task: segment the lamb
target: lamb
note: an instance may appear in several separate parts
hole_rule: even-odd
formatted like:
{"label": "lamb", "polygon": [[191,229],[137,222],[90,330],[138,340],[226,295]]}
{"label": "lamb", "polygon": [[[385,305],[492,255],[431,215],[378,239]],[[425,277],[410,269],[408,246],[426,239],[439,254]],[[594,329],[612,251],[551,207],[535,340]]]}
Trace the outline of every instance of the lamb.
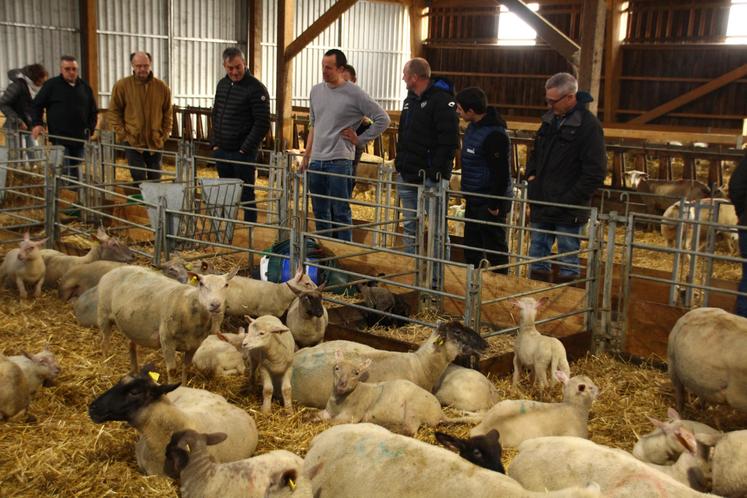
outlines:
{"label": "lamb", "polygon": [[401,326],[404,322],[403,320],[386,316],[376,312],[379,311],[401,316],[409,316],[410,312],[409,306],[400,295],[393,293],[388,288],[376,286],[376,282],[371,281],[365,284],[358,285],[358,289],[363,298],[363,304],[367,307],[375,311],[370,311],[365,313],[366,320],[369,327],[377,325],[386,326]]}
{"label": "lamb", "polygon": [[457,322],[440,323],[438,328],[415,352],[409,353],[382,351],[349,341],[335,341],[325,342],[311,348],[303,348],[296,353],[293,362],[293,399],[305,406],[320,408],[324,408],[332,393],[333,377],[333,367],[335,363],[335,351],[339,349],[346,355],[357,355],[362,359],[370,358],[372,362],[369,372],[369,381],[374,382],[401,379],[408,380],[430,392],[451,362],[460,354],[468,354],[485,348],[487,344],[479,334]]}
{"label": "lamb", "polygon": [[710,447],[697,441],[696,436],[683,427],[678,427],[673,432],[674,437],[678,438],[685,449],[673,465],[660,465],[647,463],[652,467],[693,489],[706,492],[711,489],[711,476]]}
{"label": "lamb", "polygon": [[261,409],[262,413],[269,414],[271,410],[271,400],[274,388],[274,383],[280,383],[284,408],[289,412],[293,413],[291,390],[291,378],[293,371],[293,361],[295,346],[291,332],[278,318],[270,315],[265,315],[253,320],[247,316],[250,321],[247,334],[242,343],[242,348],[250,353],[252,362],[259,370],[263,385],[263,401]]}
{"label": "lamb", "polygon": [[49,386],[53,384],[60,372],[60,368],[53,353],[46,347],[42,351],[33,355],[25,352],[21,355],[7,357],[7,359],[20,367],[26,379],[30,394],[33,395],[39,390],[41,386]]}
{"label": "lamb", "polygon": [[30,239],[29,232],[25,232],[18,248],[10,250],[5,256],[0,269],[0,283],[4,286],[15,283],[21,299],[26,299],[28,295],[26,284],[34,286],[33,296],[39,298],[47,269],[45,265],[40,247],[46,242],[47,238],[35,242]]}
{"label": "lamb", "polygon": [[519,453],[513,458],[507,474],[526,488],[535,491],[553,490],[586,483],[592,481],[598,484],[605,497],[666,498],[670,497],[689,498],[712,496],[693,490],[663,473],[636,459],[627,452],[617,449],[606,447],[578,437],[540,437],[524,441],[519,447]]}
{"label": "lamb", "polygon": [[448,450],[408,437],[394,434],[379,426],[371,424],[337,425],[314,437],[304,462],[304,476],[311,481],[314,496],[327,496],[381,498],[426,496],[430,498],[452,498],[456,496],[475,498],[501,497],[522,498],[536,497],[555,498],[561,497],[586,498],[601,496],[596,484],[585,488],[578,487],[550,493],[528,491],[508,476],[478,467]]}
{"label": "lamb", "polygon": [[292,302],[297,297],[294,291],[301,291],[314,290],[316,286],[309,276],[304,273],[303,269],[299,268],[295,276],[284,283],[274,283],[243,277],[234,278],[229,284],[226,300],[226,313],[233,316],[242,316],[246,315],[257,316],[270,315],[281,317],[288,309]]}
{"label": "lamb", "polygon": [[[734,205],[725,200],[709,198],[696,201],[685,201],[684,214],[684,220],[695,220],[696,214],[696,204],[700,203],[701,208],[698,212],[698,220],[702,222],[709,222],[716,216],[713,212],[718,206],[718,217],[714,222],[733,228],[729,230],[717,229],[717,235],[726,240],[731,253],[738,254],[738,240],[736,228],[739,224]],[[681,201],[677,201],[666,209],[663,216],[666,220],[672,220],[668,223],[663,222],[660,228],[661,234],[665,239],[668,247],[674,247],[676,236],[676,221],[680,219],[680,209]],[[684,223],[682,228],[683,236],[683,247],[688,250],[692,244],[692,232],[694,228],[694,223]],[[708,233],[708,225],[702,225],[699,232],[699,250],[703,250]]]}
{"label": "lamb", "polygon": [[747,411],[747,363],[743,360],[747,354],[747,319],[727,312],[721,309],[704,307],[692,310],[681,317],[675,324],[668,338],[667,359],[669,375],[674,386],[677,411],[683,411],[686,390],[693,392],[700,398],[701,402],[725,403],[738,410]]}
{"label": "lamb", "polygon": [[288,310],[286,318],[286,323],[295,341],[300,347],[313,346],[322,341],[329,321],[328,317],[328,313],[322,302],[322,295],[324,284],[317,289],[306,291],[297,291],[297,297],[291,304]]}
{"label": "lamb", "polygon": [[469,432],[471,437],[484,434],[495,428],[503,437],[503,447],[516,447],[522,442],[528,439],[545,436],[575,436],[581,438],[588,438],[588,417],[591,406],[598,394],[598,388],[588,377],[581,375],[569,379],[563,372],[559,371],[555,375],[564,385],[564,398],[562,403],[545,403],[527,400],[505,400],[498,403],[482,416],[482,421]]}
{"label": "lamb", "polygon": [[140,437],[135,446],[136,460],[141,471],[150,475],[164,475],[165,449],[174,433],[188,429],[207,433],[221,431],[228,434],[227,440],[207,450],[219,462],[229,462],[250,457],[256,448],[258,435],[254,420],[246,411],[229,403],[221,396],[205,390],[182,387],[177,384],[158,385],[153,379],[157,375],[147,366],[137,375],[123,377],[117,384],[94,400],[89,407],[89,415],[93,422],[124,421],[139,431]]}
{"label": "lamb", "polygon": [[636,190],[641,180],[648,180],[648,173],[638,170],[629,170],[624,172],[624,187],[629,189]]}
{"label": "lamb", "polygon": [[105,274],[114,269],[126,264],[116,261],[101,260],[87,263],[76,265],[67,270],[59,280],[58,289],[59,298],[63,301],[67,301],[73,297],[79,296],[88,290],[96,286],[100,280]]}
{"label": "lamb", "polygon": [[435,396],[407,380],[393,380],[376,383],[366,383],[371,360],[367,359],[360,364],[345,360],[342,351],[335,352],[336,363],[333,370],[334,374],[333,392],[328,401],[325,409],[320,414],[321,420],[331,420],[335,423],[345,423],[372,422],[399,433],[412,436],[416,433],[421,425],[435,426],[445,418],[441,410],[441,405]]}
{"label": "lamb", "polygon": [[246,368],[244,356],[240,350],[241,344],[246,336],[242,328],[238,334],[230,334],[226,333],[209,335],[202,342],[200,346],[194,353],[193,362],[195,368],[207,375],[227,376],[236,375],[244,375]]}
{"label": "lamb", "polygon": [[[549,298],[543,297],[539,302],[529,296],[518,300],[512,300],[513,304],[520,309],[519,330],[514,345],[514,360],[513,383],[514,387],[518,386],[522,368],[532,368],[535,384],[544,389],[547,384],[546,371],[550,369],[551,374],[559,370],[570,376],[570,368],[567,360],[564,346],[557,338],[544,336],[537,331],[534,324],[537,311],[542,310],[549,302]],[[551,377],[551,385],[555,386],[555,377]]]}
{"label": "lamb", "polygon": [[98,287],[95,286],[81,294],[75,301],[74,306],[74,314],[77,321],[80,325],[87,327],[93,327],[97,326]]}
{"label": "lamb", "polygon": [[0,353],[0,421],[9,420],[17,420],[26,415],[31,398],[30,390],[25,375],[18,365],[10,361],[7,357]]}
{"label": "lamb", "polygon": [[482,373],[473,369],[450,364],[434,388],[435,394],[442,406],[449,406],[458,410],[473,411],[485,411],[499,401],[499,394],[494,384]]}
{"label": "lamb", "polygon": [[502,450],[499,433],[495,430],[492,430],[485,435],[476,436],[468,439],[461,439],[451,435],[442,432],[436,431],[434,435],[437,441],[447,448],[457,453],[463,458],[481,467],[503,474],[505,474],[505,469],[501,460]]}
{"label": "lamb", "polygon": [[89,263],[100,260],[108,260],[129,263],[134,260],[134,254],[125,244],[115,237],[109,236],[103,228],[99,227],[95,235],[99,243],[95,244],[85,256],[71,256],[52,249],[45,249],[41,251],[46,267],[46,273],[44,279],[44,287],[57,287],[58,282],[69,269],[76,265]]}
{"label": "lamb", "polygon": [[130,339],[130,357],[132,372],[137,372],[137,345],[155,349],[161,348],[166,362],[168,380],[171,381],[176,367],[175,352],[185,352],[181,379],[184,383],[194,353],[208,333],[218,333],[229,281],[234,277],[236,270],[226,275],[205,275],[189,274],[197,279],[197,286],[182,284],[151,270],[135,266],[125,266],[113,270],[103,276],[98,286],[97,324],[102,333],[102,350],[107,356],[113,323],[119,331]]}
{"label": "lamb", "polygon": [[681,440],[676,436],[678,428],[684,428],[694,434],[702,434],[717,435],[722,433],[703,423],[681,419],[676,409],[669,408],[668,412],[669,422],[661,422],[655,419],[649,418],[657,428],[653,431],[640,437],[633,448],[632,455],[642,461],[662,465],[674,464],[685,449]]}
{"label": "lamb", "polygon": [[293,453],[283,450],[277,450],[247,459],[226,463],[216,463],[214,458],[208,453],[208,447],[221,443],[228,437],[224,432],[204,434],[189,430],[174,432],[165,451],[165,474],[180,482],[181,498],[198,498],[218,496],[225,498],[262,498],[273,496],[275,492],[294,487],[302,471],[303,459]]}

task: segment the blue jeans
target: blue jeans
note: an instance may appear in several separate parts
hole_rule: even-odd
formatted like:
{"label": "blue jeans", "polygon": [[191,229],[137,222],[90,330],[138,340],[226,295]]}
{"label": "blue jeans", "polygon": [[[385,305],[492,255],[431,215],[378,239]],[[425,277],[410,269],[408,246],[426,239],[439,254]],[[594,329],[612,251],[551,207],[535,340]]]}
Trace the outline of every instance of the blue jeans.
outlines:
{"label": "blue jeans", "polygon": [[[403,229],[405,236],[405,252],[412,254],[417,253],[418,241],[415,239],[417,226],[417,218],[418,186],[415,184],[404,183],[399,175],[397,175],[397,191],[400,198],[402,206],[406,211],[403,212],[404,220],[403,225]],[[443,259],[449,259],[449,240],[448,230],[446,226],[446,220],[440,220],[439,229],[445,233],[445,239],[446,249]],[[433,188],[437,186],[437,182],[425,177],[423,186],[427,188]],[[428,203],[426,203],[426,215],[428,208]]]}
{"label": "blue jeans", "polygon": [[[738,235],[740,258],[747,258],[747,230],[738,230]],[[737,296],[736,303],[736,314],[743,317],[747,317],[747,296]],[[738,286],[738,291],[741,293],[747,293],[747,262],[742,262],[742,276]]]}
{"label": "blue jeans", "polygon": [[[350,227],[352,223],[352,213],[349,202],[350,194],[350,178],[318,174],[314,172],[347,175],[352,175],[352,160],[341,160],[321,161],[315,160],[310,162],[307,174],[309,191],[312,195],[312,201],[316,230],[320,231],[335,228],[333,232],[326,232],[321,235],[332,237],[346,241],[352,241],[352,233],[351,229],[339,230],[344,226]],[[317,195],[332,197],[336,199],[316,197]]]}
{"label": "blue jeans", "polygon": [[[530,258],[539,258],[549,256],[556,238],[556,235],[540,232],[532,232],[531,235],[529,253]],[[561,264],[558,275],[570,277],[574,277],[580,275],[579,262],[579,258],[577,254],[576,255],[564,256],[557,259]],[[566,233],[574,235],[579,235],[583,225],[563,225],[552,223],[531,223],[530,227],[534,229],[546,230]],[[558,254],[574,251],[578,251],[580,246],[580,238],[557,235],[558,249]],[[530,264],[530,271],[550,271],[551,260]]]}
{"label": "blue jeans", "polygon": [[241,204],[244,214],[244,220],[248,222],[257,222],[257,216],[254,187],[255,181],[255,165],[224,162],[220,160],[233,161],[252,162],[256,161],[257,154],[243,154],[238,151],[227,151],[222,149],[218,149],[213,152],[213,156],[216,160],[216,166],[218,174],[220,178],[230,178],[239,179],[243,182],[243,186],[241,194]]}

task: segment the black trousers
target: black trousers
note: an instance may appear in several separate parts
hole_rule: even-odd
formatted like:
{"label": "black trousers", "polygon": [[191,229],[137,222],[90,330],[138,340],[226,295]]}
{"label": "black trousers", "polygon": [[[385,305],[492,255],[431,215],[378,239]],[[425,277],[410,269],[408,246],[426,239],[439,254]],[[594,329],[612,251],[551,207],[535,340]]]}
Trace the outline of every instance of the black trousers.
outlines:
{"label": "black trousers", "polygon": [[131,175],[134,182],[137,182],[136,187],[141,182],[147,180],[160,180],[161,176],[161,164],[162,154],[159,152],[138,151],[133,149],[125,149],[125,156],[128,164],[137,168],[146,168],[140,169],[130,168]]}
{"label": "black trousers", "polygon": [[[464,245],[473,248],[464,250],[465,263],[478,267],[482,259],[487,259],[492,266],[508,263],[508,248],[505,227],[488,225],[476,221],[482,221],[497,223],[505,223],[507,218],[506,213],[499,213],[499,216],[493,216],[488,210],[488,204],[467,200],[465,218],[473,221],[465,221],[464,238]],[[507,273],[507,269],[496,270],[501,273]],[[497,251],[504,254],[496,254],[485,251]]]}
{"label": "black trousers", "polygon": [[220,178],[233,178],[243,180],[243,187],[241,195],[241,204],[243,208],[244,216],[244,220],[248,222],[257,222],[257,216],[254,187],[255,181],[255,168],[253,164],[239,164],[235,162],[225,162],[228,161],[255,162],[258,154],[242,154],[238,151],[227,151],[220,149],[214,151],[213,155],[216,160],[217,171]]}

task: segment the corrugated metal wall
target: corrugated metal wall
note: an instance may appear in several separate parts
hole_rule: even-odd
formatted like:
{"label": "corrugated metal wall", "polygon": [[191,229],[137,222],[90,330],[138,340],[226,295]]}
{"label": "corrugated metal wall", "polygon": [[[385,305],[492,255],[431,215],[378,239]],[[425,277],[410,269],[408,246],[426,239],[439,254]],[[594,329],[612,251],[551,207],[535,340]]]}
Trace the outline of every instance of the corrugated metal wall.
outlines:
{"label": "corrugated metal wall", "polygon": [[153,54],[153,69],[155,76],[169,83],[175,105],[211,107],[217,81],[225,74],[222,66],[221,53],[224,48],[240,44],[245,50],[246,16],[242,14],[242,0],[216,0],[208,2],[200,0],[98,0],[99,82],[102,107],[107,105],[112,87],[117,80],[130,74],[129,54],[136,50],[144,50]]}
{"label": "corrugated metal wall", "polygon": [[70,54],[80,58],[80,17],[78,0],[0,0],[0,86],[3,90],[9,83],[7,76],[8,70],[22,67],[26,65],[38,62],[43,64],[52,76],[59,74],[59,57],[64,54]]}
{"label": "corrugated metal wall", "polygon": [[[387,110],[399,110],[406,93],[401,77],[401,69],[410,56],[410,28],[407,10],[402,4],[365,1],[361,0],[321,34],[294,59],[293,74],[293,105],[308,106],[308,95],[312,86],[322,81],[321,70],[321,58],[327,49],[338,47],[346,53],[349,63],[355,67],[358,74],[358,84]],[[277,72],[276,55],[276,31],[277,5],[273,0],[263,0],[262,70],[261,78],[270,92],[273,110],[275,103],[275,76]],[[296,0],[295,35],[299,35],[333,4],[335,0]]]}

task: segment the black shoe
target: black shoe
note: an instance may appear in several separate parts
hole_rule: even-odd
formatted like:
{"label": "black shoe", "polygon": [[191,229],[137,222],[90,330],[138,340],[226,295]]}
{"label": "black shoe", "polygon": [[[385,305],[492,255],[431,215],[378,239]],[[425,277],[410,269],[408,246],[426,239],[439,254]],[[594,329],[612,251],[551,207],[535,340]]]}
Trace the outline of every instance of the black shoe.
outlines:
{"label": "black shoe", "polygon": [[530,270],[529,277],[530,279],[552,283],[553,281],[553,275],[551,271],[547,270]]}

